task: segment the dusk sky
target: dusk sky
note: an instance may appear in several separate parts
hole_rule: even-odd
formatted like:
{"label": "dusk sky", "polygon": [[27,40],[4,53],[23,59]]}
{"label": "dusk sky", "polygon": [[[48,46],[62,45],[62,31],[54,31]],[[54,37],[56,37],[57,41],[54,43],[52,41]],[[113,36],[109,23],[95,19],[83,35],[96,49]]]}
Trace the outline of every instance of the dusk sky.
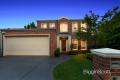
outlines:
{"label": "dusk sky", "polygon": [[91,10],[97,14],[103,15],[107,10],[111,9],[116,6],[120,6],[120,0],[0,0],[0,28],[23,28],[24,26],[25,25],[33,21],[36,22],[36,20],[43,20],[47,19],[48,20],[52,20],[57,19],[62,17],[66,17],[70,19],[82,19],[86,13],[87,13]]}

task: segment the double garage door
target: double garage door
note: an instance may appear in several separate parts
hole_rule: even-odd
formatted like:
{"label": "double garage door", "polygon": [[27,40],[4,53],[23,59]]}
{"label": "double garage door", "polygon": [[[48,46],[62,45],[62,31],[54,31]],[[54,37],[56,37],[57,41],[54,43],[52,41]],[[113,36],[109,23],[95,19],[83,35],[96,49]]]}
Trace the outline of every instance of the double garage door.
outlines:
{"label": "double garage door", "polygon": [[4,55],[3,53],[4,56],[9,55],[36,55],[49,56],[50,55],[49,52],[50,51],[49,48],[49,43],[50,45],[49,41],[49,37],[47,36],[30,36],[32,37],[28,36],[24,36],[26,37],[5,37],[4,44]]}

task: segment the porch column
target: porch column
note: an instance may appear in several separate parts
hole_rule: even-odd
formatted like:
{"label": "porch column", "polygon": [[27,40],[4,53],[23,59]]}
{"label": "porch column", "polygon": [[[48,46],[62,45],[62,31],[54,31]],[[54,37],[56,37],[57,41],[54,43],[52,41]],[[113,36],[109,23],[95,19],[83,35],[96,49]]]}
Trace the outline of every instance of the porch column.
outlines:
{"label": "porch column", "polygon": [[61,53],[62,51],[61,43],[62,43],[60,39],[59,41],[59,45],[60,51]]}
{"label": "porch column", "polygon": [[60,40],[58,35],[57,38],[57,48],[60,48]]}
{"label": "porch column", "polygon": [[61,48],[61,42],[59,34],[57,37],[57,48],[61,49],[60,50],[60,53],[62,51]]}
{"label": "porch column", "polygon": [[70,47],[71,45],[71,36],[69,34],[68,39],[68,51],[72,50],[71,49]]}

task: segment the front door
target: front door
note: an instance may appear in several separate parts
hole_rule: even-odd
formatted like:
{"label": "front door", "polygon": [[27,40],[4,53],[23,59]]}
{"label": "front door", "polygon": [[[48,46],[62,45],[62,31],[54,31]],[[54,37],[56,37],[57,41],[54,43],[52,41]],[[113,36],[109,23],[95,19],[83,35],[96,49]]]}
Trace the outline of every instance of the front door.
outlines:
{"label": "front door", "polygon": [[66,52],[66,40],[62,40],[62,52]]}

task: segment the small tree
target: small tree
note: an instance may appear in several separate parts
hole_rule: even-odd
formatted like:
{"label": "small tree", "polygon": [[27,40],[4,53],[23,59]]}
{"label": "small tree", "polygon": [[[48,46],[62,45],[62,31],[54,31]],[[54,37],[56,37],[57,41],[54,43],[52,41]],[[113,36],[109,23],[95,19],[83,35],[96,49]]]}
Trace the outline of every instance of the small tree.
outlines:
{"label": "small tree", "polygon": [[73,49],[73,44],[71,44],[70,46],[71,52]]}
{"label": "small tree", "polygon": [[59,57],[60,55],[60,48],[56,48],[55,53],[54,51],[55,57]]}
{"label": "small tree", "polygon": [[29,24],[24,26],[25,29],[36,29],[37,28],[34,22],[32,22]]}
{"label": "small tree", "polygon": [[31,29],[31,27],[28,23],[27,28],[27,29]]}
{"label": "small tree", "polygon": [[24,28],[27,29],[27,26],[25,24]]}
{"label": "small tree", "polygon": [[[97,31],[98,29],[97,28],[98,24],[99,16],[95,14],[91,11],[90,10],[89,14],[86,14],[84,18],[83,23],[86,23],[87,27],[88,28],[80,27],[76,33],[76,37],[78,40],[82,39],[83,40],[87,40],[89,42],[90,41],[94,41],[96,45],[96,41]],[[92,46],[93,46],[93,45],[92,44]]]}
{"label": "small tree", "polygon": [[34,22],[32,22],[31,24],[30,22],[30,27],[33,29],[37,28],[36,27]]}

